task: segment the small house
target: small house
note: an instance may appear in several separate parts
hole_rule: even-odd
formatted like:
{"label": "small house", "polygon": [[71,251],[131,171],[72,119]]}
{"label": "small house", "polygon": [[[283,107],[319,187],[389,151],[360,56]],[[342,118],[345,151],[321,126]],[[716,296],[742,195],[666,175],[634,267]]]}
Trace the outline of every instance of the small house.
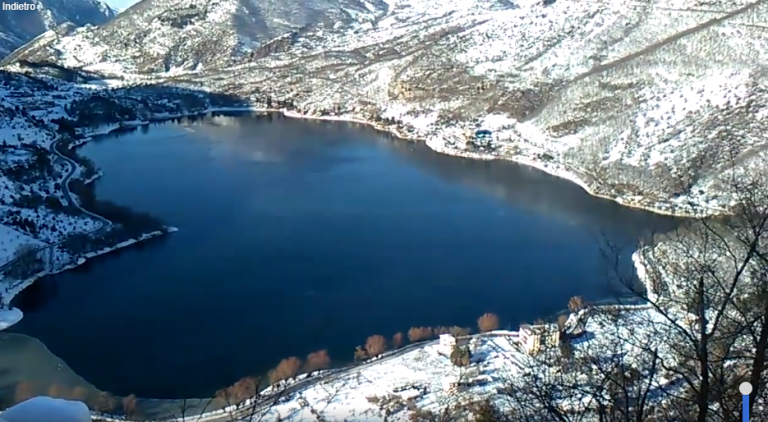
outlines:
{"label": "small house", "polygon": [[474,136],[476,140],[483,142],[489,142],[491,141],[493,137],[493,133],[489,130],[485,129],[479,129],[475,131]]}
{"label": "small house", "polygon": [[457,343],[456,338],[451,334],[441,334],[439,337],[439,351],[446,356],[450,356],[453,350]]}

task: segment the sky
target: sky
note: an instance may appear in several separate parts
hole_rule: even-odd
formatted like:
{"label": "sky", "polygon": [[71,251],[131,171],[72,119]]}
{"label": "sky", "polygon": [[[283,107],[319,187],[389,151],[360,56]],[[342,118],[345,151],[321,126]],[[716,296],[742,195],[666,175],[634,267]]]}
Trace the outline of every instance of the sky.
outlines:
{"label": "sky", "polygon": [[133,4],[137,2],[137,0],[102,0],[110,6],[117,9],[122,10],[123,10],[129,7]]}

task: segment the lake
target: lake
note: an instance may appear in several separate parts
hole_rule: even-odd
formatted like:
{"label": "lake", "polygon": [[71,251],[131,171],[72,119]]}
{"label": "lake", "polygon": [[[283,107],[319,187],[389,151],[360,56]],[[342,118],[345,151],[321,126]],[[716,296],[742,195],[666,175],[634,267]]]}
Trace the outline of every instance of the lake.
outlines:
{"label": "lake", "polygon": [[575,294],[595,301],[613,297],[599,245],[606,237],[625,248],[621,271],[632,272],[629,255],[642,234],[671,229],[676,221],[592,197],[573,184],[510,162],[469,160],[437,154],[421,144],[399,140],[357,125],[246,115],[158,125],[118,137],[101,137],[79,150],[105,172],[96,183],[98,197],[156,215],[180,231],[95,260],[78,269],[44,279],[20,295],[15,302],[27,315],[12,331],[37,338],[82,377],[99,388],[121,394],[163,398],[204,397],[246,375],[262,375],[282,359],[326,348],[336,364],[350,362],[355,348],[373,334],[392,335],[413,326],[474,326],[483,312],[498,313],[505,329],[559,312]]}

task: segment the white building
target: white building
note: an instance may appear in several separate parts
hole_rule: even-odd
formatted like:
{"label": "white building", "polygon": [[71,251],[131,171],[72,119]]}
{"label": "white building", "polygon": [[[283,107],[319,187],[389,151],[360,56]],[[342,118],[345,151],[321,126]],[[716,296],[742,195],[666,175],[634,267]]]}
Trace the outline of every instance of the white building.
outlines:
{"label": "white building", "polygon": [[469,346],[471,352],[472,350],[473,354],[479,347],[480,343],[480,338],[478,337],[474,337],[469,341]]}
{"label": "white building", "polygon": [[441,334],[439,337],[439,352],[449,357],[453,351],[453,350],[457,343],[456,338],[451,334]]}
{"label": "white building", "polygon": [[559,343],[560,337],[560,331],[553,326],[549,325],[541,325],[533,326],[526,324],[520,325],[519,336],[519,342],[527,354],[533,355],[539,352],[544,347],[550,347],[555,346]]}

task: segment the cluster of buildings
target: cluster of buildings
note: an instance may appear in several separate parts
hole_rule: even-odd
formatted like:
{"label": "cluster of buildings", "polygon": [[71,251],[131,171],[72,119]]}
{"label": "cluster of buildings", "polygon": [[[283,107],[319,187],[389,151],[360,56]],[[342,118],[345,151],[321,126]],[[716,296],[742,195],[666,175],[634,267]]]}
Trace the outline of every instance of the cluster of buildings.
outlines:
{"label": "cluster of buildings", "polygon": [[[555,347],[559,345],[561,340],[561,331],[555,326],[551,324],[536,325],[522,324],[519,329],[519,343],[524,352],[530,355],[534,355],[538,353],[543,349]],[[470,349],[474,349],[478,339],[474,338],[470,339],[466,337],[456,337],[451,334],[443,334],[439,336],[438,352],[446,356],[450,356],[455,347],[462,347],[469,346]]]}
{"label": "cluster of buildings", "polygon": [[[553,324],[534,325],[524,324],[519,327],[518,338],[518,343],[522,351],[530,355],[535,355],[544,350],[559,346],[561,339],[561,331]],[[456,392],[491,381],[490,377],[480,374],[479,369],[475,364],[465,369],[460,380],[453,377],[446,377],[443,382],[445,392]],[[480,339],[476,337],[457,337],[451,334],[443,334],[439,336],[438,353],[450,358],[456,347],[467,347],[471,350],[476,350]]]}

